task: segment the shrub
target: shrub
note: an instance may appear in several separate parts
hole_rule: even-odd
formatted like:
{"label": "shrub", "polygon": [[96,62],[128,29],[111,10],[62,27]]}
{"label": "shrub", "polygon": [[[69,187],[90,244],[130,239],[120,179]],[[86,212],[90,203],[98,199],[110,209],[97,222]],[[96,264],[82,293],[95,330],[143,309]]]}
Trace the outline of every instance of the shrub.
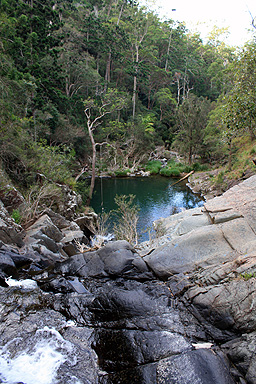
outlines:
{"label": "shrub", "polygon": [[14,209],[12,212],[12,215],[11,216],[17,224],[20,224],[22,219],[22,216],[19,210],[18,209]]}
{"label": "shrub", "polygon": [[76,182],[75,187],[75,191],[80,195],[82,199],[82,203],[85,205],[86,205],[89,197],[90,186],[88,184],[88,180],[86,179],[80,179]]}
{"label": "shrub", "polygon": [[160,160],[151,160],[153,161],[149,161],[146,165],[145,170],[150,172],[151,175],[158,174],[162,166],[162,164]]}
{"label": "shrub", "polygon": [[130,170],[129,169],[120,169],[116,171],[115,172],[115,176],[120,177],[124,177],[128,175],[126,174],[130,173]]}
{"label": "shrub", "polygon": [[116,205],[117,204],[118,208],[113,212],[116,217],[116,222],[114,225],[114,232],[116,239],[124,239],[132,244],[137,245],[138,241],[137,227],[137,223],[139,218],[139,207],[133,203],[135,195],[116,195],[115,200]]}
{"label": "shrub", "polygon": [[178,168],[173,167],[169,168],[170,167],[166,167],[161,169],[160,173],[162,176],[171,177],[178,177],[180,176],[180,172]]}

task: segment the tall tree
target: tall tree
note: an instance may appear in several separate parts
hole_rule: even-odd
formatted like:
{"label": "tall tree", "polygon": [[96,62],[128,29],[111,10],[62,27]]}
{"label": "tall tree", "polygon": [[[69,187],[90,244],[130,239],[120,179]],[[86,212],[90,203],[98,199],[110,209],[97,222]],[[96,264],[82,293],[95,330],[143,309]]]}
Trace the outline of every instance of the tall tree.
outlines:
{"label": "tall tree", "polygon": [[105,94],[97,100],[89,98],[84,101],[84,111],[86,118],[87,128],[91,143],[92,149],[92,174],[90,188],[89,197],[89,201],[91,200],[94,188],[96,175],[95,171],[96,161],[96,147],[100,143],[96,143],[94,137],[94,132],[97,127],[102,123],[103,118],[107,115],[112,113],[116,111],[120,111],[124,106],[126,101],[125,97],[121,97],[115,90],[110,90]]}

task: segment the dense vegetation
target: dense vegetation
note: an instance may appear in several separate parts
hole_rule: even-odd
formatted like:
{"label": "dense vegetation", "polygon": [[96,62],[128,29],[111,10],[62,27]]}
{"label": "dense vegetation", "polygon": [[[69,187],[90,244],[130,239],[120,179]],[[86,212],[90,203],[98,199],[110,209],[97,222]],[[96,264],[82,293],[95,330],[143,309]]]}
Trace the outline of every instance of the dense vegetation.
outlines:
{"label": "dense vegetation", "polygon": [[[256,45],[253,41],[238,52],[222,43],[223,30],[215,29],[204,44],[199,35],[191,35],[184,25],[171,20],[162,21],[154,14],[134,1],[124,0],[43,0],[0,0],[0,114],[1,118],[0,155],[1,167],[14,182],[26,191],[44,181],[62,184],[67,184],[73,188],[81,188],[78,176],[95,169],[123,174],[129,169],[133,171],[141,164],[146,164],[150,154],[159,146],[179,151],[190,166],[194,161],[213,165],[227,165],[231,171],[237,159],[237,146],[246,144],[250,155],[254,154],[256,111]],[[244,166],[250,167],[247,156]]]}

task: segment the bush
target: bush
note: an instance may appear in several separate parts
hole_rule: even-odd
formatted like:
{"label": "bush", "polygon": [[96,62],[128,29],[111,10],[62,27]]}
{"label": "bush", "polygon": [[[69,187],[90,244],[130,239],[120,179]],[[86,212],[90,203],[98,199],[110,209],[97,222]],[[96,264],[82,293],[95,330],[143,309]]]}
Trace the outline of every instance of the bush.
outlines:
{"label": "bush", "polygon": [[126,174],[130,173],[130,170],[129,169],[120,169],[116,171],[115,172],[115,176],[120,177],[124,177],[128,175]]}
{"label": "bush", "polygon": [[118,207],[113,213],[115,214],[116,218],[116,222],[114,225],[114,232],[116,239],[123,239],[134,245],[137,245],[138,241],[137,227],[137,223],[139,218],[139,207],[134,203],[135,195],[116,195],[115,202]]}
{"label": "bush", "polygon": [[12,212],[12,215],[11,216],[17,224],[20,224],[21,222],[22,217],[20,211],[18,209],[14,209]]}
{"label": "bush", "polygon": [[171,177],[178,177],[180,176],[180,172],[178,168],[173,167],[169,168],[170,167],[166,167],[161,169],[160,173],[162,176]]}
{"label": "bush", "polygon": [[162,166],[162,164],[160,160],[154,160],[150,161],[146,164],[145,171],[149,171],[151,175],[158,174]]}
{"label": "bush", "polygon": [[89,197],[90,186],[88,184],[88,179],[80,179],[76,182],[75,187],[75,191],[79,194],[81,195],[83,205],[86,205]]}

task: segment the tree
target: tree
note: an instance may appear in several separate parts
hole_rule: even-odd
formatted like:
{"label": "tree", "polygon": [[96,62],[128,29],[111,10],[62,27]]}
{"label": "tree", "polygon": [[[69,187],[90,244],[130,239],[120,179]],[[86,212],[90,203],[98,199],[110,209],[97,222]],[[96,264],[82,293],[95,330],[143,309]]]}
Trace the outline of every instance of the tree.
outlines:
{"label": "tree", "polygon": [[126,100],[124,96],[120,96],[116,90],[110,89],[109,91],[97,100],[95,99],[89,98],[84,101],[84,112],[86,117],[87,127],[88,133],[90,138],[92,149],[92,174],[90,188],[88,203],[89,203],[92,197],[93,192],[95,183],[95,179],[96,153],[96,147],[100,143],[96,143],[94,137],[94,132],[97,127],[102,123],[103,118],[107,115],[121,110],[125,106]]}
{"label": "tree", "polygon": [[176,117],[177,121],[176,126],[177,130],[175,134],[176,138],[173,144],[173,146],[179,150],[187,158],[190,165],[195,155],[203,154],[203,144],[204,132],[207,122],[208,115],[211,109],[211,102],[208,100],[203,98],[199,98],[191,93],[190,95],[183,103],[178,109]]}

